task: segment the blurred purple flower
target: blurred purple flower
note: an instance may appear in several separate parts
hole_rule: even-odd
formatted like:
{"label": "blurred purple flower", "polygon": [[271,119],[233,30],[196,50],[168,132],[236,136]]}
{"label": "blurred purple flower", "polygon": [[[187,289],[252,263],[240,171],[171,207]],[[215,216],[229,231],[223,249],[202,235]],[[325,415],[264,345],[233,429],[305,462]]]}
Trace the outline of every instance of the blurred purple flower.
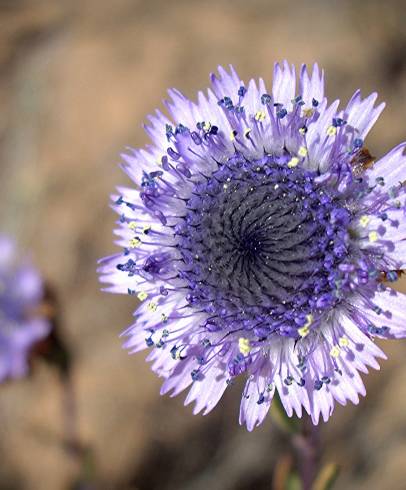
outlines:
{"label": "blurred purple flower", "polygon": [[38,273],[26,260],[22,260],[18,255],[15,243],[8,237],[0,234],[0,382],[10,378],[18,378],[24,376],[28,370],[28,356],[35,343],[47,336],[50,326],[48,322],[38,314],[38,308],[43,296],[42,282]]}
{"label": "blurred purple flower", "polygon": [[120,216],[116,233],[123,252],[101,260],[101,281],[111,284],[106,291],[131,294],[143,302],[137,311],[135,323],[124,332],[130,353],[152,346],[149,356],[153,370],[165,379],[161,392],[174,396],[190,386],[186,403],[195,402],[194,412],[208,412],[216,405],[227,387],[239,375],[246,377],[240,410],[240,422],[251,430],[265,419],[276,389],[289,416],[307,411],[315,424],[330,417],[336,401],[357,403],[365,391],[359,372],[367,372],[367,366],[379,369],[376,359],[385,355],[374,343],[374,338],[403,338],[406,333],[406,296],[384,285],[383,280],[395,281],[406,260],[405,188],[400,184],[406,179],[405,142],[374,163],[363,141],[385,105],[374,106],[377,93],[363,99],[358,90],[342,111],[337,100],[329,105],[324,95],[324,76],[316,64],[310,73],[303,65],[296,88],[295,68],[286,63],[276,65],[272,89],[268,91],[262,79],[245,84],[231,67],[211,76],[212,88],[205,94],[199,91],[197,103],[189,100],[177,90],[168,91],[172,100],[166,103],[171,119],[157,111],[145,128],[153,145],[123,155],[125,171],[139,188],[120,187],[112,205]]}

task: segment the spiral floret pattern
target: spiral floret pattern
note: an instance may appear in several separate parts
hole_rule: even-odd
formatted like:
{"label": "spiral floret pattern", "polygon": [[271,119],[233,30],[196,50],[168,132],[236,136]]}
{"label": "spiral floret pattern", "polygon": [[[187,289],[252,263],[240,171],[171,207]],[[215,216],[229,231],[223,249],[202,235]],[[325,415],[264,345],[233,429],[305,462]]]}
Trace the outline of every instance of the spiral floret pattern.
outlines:
{"label": "spiral floret pattern", "polygon": [[126,346],[132,353],[147,347],[152,348],[149,358],[155,371],[165,379],[161,392],[175,395],[189,387],[186,403],[195,402],[195,412],[209,412],[238,375],[247,377],[240,408],[240,423],[245,423],[250,431],[264,420],[276,390],[289,416],[307,411],[315,423],[330,416],[336,403],[357,402],[365,391],[359,372],[367,372],[367,366],[379,368],[376,358],[384,357],[373,338],[404,338],[406,297],[388,286],[388,282],[396,281],[406,262],[405,178],[404,143],[376,162],[364,145],[365,137],[384,107],[375,107],[376,93],[363,100],[358,90],[344,109],[339,111],[337,101],[329,106],[324,95],[324,76],[316,64],[310,74],[303,65],[297,88],[295,70],[286,63],[275,65],[273,88],[268,92],[263,81],[244,83],[233,70],[219,69],[219,77],[212,75],[212,88],[194,103],[175,90],[170,90],[171,101],[167,103],[171,118],[157,111],[146,128],[153,145],[124,155],[124,169],[137,186],[119,189],[112,202],[120,217],[117,232],[123,252],[100,261],[101,281],[111,283],[107,290],[134,295],[141,301],[134,324],[125,331]]}

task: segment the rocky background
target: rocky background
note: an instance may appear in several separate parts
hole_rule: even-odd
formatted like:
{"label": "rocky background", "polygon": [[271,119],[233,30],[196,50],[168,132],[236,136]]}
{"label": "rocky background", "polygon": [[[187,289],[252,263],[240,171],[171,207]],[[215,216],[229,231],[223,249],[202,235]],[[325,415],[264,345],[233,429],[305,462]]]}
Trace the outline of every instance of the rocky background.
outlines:
{"label": "rocky background", "polygon": [[[101,294],[95,270],[97,258],[113,252],[111,232],[115,218],[107,203],[114,185],[127,183],[118,166],[120,152],[126,145],[139,146],[147,141],[140,125],[165,96],[165,88],[175,86],[190,96],[208,84],[208,74],[219,64],[234,63],[243,79],[258,75],[270,80],[274,61],[287,58],[296,63],[317,61],[327,70],[327,95],[345,101],[358,86],[366,94],[376,89],[388,106],[369,137],[368,146],[373,155],[381,155],[406,137],[406,29],[403,1],[295,1],[271,0],[198,1],[132,0],[0,0],[0,228],[16,236],[43,272],[50,287],[58,297],[61,332],[73,356],[72,386],[64,386],[54,368],[37,360],[30,379],[0,387],[0,490],[99,490],[232,490],[269,489],[290,459],[286,435],[270,418],[252,434],[237,425],[239,387],[232,388],[216,410],[206,417],[192,416],[190,407],[184,408],[182,397],[171,399],[159,397],[159,380],[149,370],[142,354],[130,357],[121,348],[119,333],[131,321],[134,299]],[[406,342],[384,344],[389,360],[383,363],[381,373],[371,373],[366,379],[368,395],[358,406],[338,407],[331,422],[322,426],[322,462],[336,461],[341,467],[336,490],[401,490],[406,488]],[[75,431],[82,447],[75,450],[66,445],[67,430]],[[74,396],[76,404],[67,412]]]}

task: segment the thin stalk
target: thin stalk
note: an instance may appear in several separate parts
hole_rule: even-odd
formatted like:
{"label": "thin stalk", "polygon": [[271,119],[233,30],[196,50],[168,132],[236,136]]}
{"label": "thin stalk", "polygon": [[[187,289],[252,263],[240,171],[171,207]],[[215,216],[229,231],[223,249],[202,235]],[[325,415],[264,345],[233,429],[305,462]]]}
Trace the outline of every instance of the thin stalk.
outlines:
{"label": "thin stalk", "polygon": [[311,490],[317,474],[319,459],[319,428],[312,423],[311,418],[307,416],[302,418],[301,429],[300,433],[293,434],[292,439],[292,443],[296,453],[298,469],[302,485],[302,490]]}

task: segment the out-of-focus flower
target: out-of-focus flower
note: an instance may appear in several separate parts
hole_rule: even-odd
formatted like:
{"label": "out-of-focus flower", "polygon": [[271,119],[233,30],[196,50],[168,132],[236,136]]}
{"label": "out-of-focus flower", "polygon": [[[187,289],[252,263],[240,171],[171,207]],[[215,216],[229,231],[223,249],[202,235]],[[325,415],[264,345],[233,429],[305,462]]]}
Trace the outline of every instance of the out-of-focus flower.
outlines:
{"label": "out-of-focus flower", "polygon": [[0,235],[0,381],[10,378],[18,378],[24,376],[28,370],[28,357],[34,344],[48,335],[50,327],[48,321],[39,314],[39,306],[43,296],[43,286],[39,273],[26,260],[22,260],[17,251],[16,246],[12,239],[4,235]]}
{"label": "out-of-focus flower", "polygon": [[395,281],[406,262],[405,188],[401,184],[406,178],[405,144],[401,144],[375,163],[363,142],[385,105],[375,106],[376,94],[363,98],[358,90],[342,110],[337,100],[329,105],[324,95],[324,76],[316,64],[310,73],[303,65],[296,85],[295,69],[286,62],[275,66],[272,89],[267,89],[262,79],[244,84],[232,67],[211,76],[212,89],[199,93],[195,103],[176,90],[170,90],[169,118],[158,110],[145,128],[153,145],[123,155],[125,171],[138,187],[119,188],[112,205],[120,216],[116,233],[123,252],[101,260],[101,280],[110,284],[106,291],[130,294],[142,302],[136,313],[135,323],[126,330],[126,346],[132,353],[149,346],[153,370],[165,379],[161,392],[175,395],[189,387],[186,403],[195,402],[194,412],[209,412],[237,376],[247,377],[240,409],[240,421],[250,429],[264,421],[276,389],[288,415],[309,412],[315,424],[330,417],[336,401],[357,403],[365,391],[359,372],[367,372],[367,367],[380,368],[375,358],[384,357],[373,338],[402,338],[406,332],[406,296],[387,287],[384,281]]}

